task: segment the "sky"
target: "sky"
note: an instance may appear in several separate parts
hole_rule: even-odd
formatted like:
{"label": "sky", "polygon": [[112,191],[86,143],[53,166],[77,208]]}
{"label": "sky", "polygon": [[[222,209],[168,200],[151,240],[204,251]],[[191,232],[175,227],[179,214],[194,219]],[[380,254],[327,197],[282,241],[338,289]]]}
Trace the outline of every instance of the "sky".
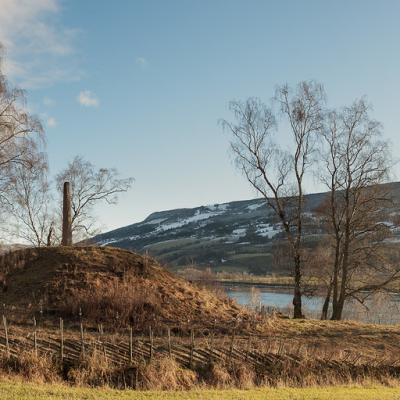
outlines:
{"label": "sky", "polygon": [[[229,139],[218,122],[222,118],[229,119],[228,102],[254,96],[268,102],[278,84],[294,85],[300,81],[314,79],[324,84],[330,106],[339,107],[365,95],[374,108],[373,117],[383,122],[385,138],[389,138],[395,159],[400,152],[400,23],[400,0],[338,0],[334,1],[312,0],[158,0],[0,0],[0,41],[5,47],[4,69],[11,82],[27,90],[28,108],[42,119],[47,133],[47,148],[52,173],[57,173],[78,153],[99,167],[116,167],[123,177],[133,176],[135,180],[132,190],[122,195],[117,206],[98,206],[96,210],[102,230],[107,230],[141,221],[154,211],[210,204],[257,197],[244,178],[236,171],[229,154]],[[290,133],[283,130],[278,133],[284,141]],[[320,189],[316,183],[308,188],[309,192]]]}

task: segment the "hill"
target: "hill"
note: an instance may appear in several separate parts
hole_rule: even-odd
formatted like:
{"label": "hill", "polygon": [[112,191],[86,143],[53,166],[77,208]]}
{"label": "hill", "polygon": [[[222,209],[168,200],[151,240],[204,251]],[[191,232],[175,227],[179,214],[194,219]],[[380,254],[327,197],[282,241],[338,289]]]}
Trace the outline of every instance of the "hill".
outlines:
{"label": "hill", "polygon": [[[211,266],[214,271],[224,270],[229,272],[244,271],[256,274],[275,273],[284,275],[290,272],[273,262],[273,248],[284,236],[279,223],[272,210],[268,207],[263,199],[253,199],[199,207],[188,209],[179,209],[153,213],[142,222],[126,226],[94,237],[93,242],[101,246],[105,245],[129,249],[140,252],[147,252],[161,261],[178,268],[192,264],[207,266]],[[308,194],[305,199],[305,209],[306,221],[305,226],[306,238],[311,244],[317,238],[324,233],[314,211],[326,197],[326,193]],[[400,183],[391,183],[386,185],[395,200],[400,198]],[[393,211],[399,214],[400,208],[396,207]]]}
{"label": "hill", "polygon": [[220,298],[208,291],[197,287],[165,270],[153,259],[124,250],[105,247],[54,247],[52,248],[27,249],[11,252],[1,257],[0,263],[3,274],[3,290],[0,294],[0,302],[9,310],[24,312],[31,318],[43,312],[45,317],[63,317],[69,320],[83,318],[86,323],[102,323],[114,326],[132,326],[144,329],[149,326],[168,326],[182,328],[198,326],[211,327],[218,319],[218,325],[221,329],[235,323],[238,317],[246,320],[247,313],[228,299]]}

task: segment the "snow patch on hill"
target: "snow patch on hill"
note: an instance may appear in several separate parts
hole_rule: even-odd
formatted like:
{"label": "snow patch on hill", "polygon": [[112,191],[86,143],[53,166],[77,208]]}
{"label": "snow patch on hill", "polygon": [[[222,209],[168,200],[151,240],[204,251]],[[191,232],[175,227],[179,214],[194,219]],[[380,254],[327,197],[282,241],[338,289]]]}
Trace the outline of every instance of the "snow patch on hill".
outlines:
{"label": "snow patch on hill", "polygon": [[253,211],[262,207],[265,205],[263,201],[262,203],[257,204],[253,204],[249,205],[246,207],[248,211]]}
{"label": "snow patch on hill", "polygon": [[201,210],[197,210],[193,216],[182,219],[178,219],[176,222],[168,223],[162,223],[156,228],[154,233],[158,233],[167,231],[179,228],[192,223],[196,223],[210,218],[218,215],[225,211],[223,210],[225,209],[215,208],[216,211],[210,212],[207,206],[207,211],[203,212]]}
{"label": "snow patch on hill", "polygon": [[270,239],[274,237],[276,235],[282,232],[282,230],[279,226],[275,225],[267,224],[258,224],[256,230],[257,235],[261,236],[262,237],[266,237]]}

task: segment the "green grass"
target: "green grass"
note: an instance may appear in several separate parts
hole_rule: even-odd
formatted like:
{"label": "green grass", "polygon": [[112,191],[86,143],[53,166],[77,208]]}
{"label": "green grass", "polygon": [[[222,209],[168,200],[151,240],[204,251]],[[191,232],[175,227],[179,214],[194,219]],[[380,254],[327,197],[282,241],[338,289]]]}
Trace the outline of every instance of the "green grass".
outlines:
{"label": "green grass", "polygon": [[143,400],[151,399],[158,400],[170,400],[174,399],[191,400],[205,399],[217,400],[221,399],[268,400],[389,400],[400,400],[400,388],[374,387],[367,388],[355,387],[336,387],[320,388],[292,389],[287,388],[247,390],[197,390],[186,392],[149,392],[122,391],[106,389],[74,388],[62,385],[39,384],[25,383],[21,381],[3,380],[0,384],[0,400],[48,400],[52,399],[75,400]]}

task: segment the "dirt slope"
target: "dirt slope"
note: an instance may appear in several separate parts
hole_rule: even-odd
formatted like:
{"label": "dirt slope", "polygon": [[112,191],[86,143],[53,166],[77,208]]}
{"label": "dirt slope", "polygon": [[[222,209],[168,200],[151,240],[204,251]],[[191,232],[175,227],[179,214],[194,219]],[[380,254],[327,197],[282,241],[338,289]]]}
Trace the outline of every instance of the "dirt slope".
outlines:
{"label": "dirt slope", "polygon": [[31,315],[42,309],[44,314],[69,318],[79,318],[80,313],[86,321],[145,327],[147,325],[165,324],[182,328],[195,326],[208,327],[230,327],[240,321],[246,321],[248,315],[244,310],[228,299],[221,299],[210,292],[199,288],[165,270],[153,259],[129,251],[106,247],[57,247],[53,248],[29,249],[15,251],[0,258],[0,267],[3,272],[4,287],[0,295],[0,302],[19,310],[25,309]]}

